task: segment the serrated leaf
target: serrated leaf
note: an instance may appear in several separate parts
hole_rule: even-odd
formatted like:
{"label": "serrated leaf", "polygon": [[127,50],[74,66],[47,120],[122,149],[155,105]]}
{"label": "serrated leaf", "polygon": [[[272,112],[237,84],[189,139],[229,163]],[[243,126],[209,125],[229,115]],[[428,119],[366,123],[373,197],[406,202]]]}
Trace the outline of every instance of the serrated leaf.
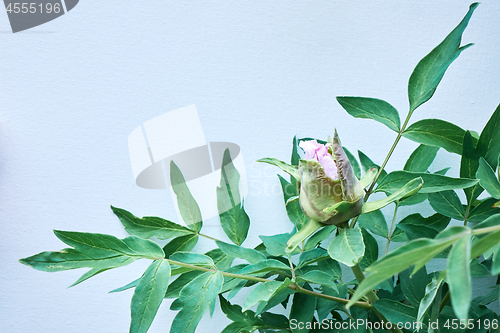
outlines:
{"label": "serrated leaf", "polygon": [[[316,306],[317,299],[316,297],[300,293],[295,293],[289,317],[291,321],[295,321],[298,323],[310,323],[313,318]],[[300,326],[304,328],[299,328],[299,325],[295,325],[295,328],[291,327],[292,333],[306,333],[310,330],[304,327],[306,325]],[[308,284],[304,284],[304,288],[312,291],[312,288]]]}
{"label": "serrated leaf", "polygon": [[482,158],[479,159],[479,165],[476,176],[479,180],[479,184],[491,195],[497,199],[500,199],[500,183],[496,176],[494,171],[488,163]]}
{"label": "serrated leaf", "polygon": [[210,309],[211,314],[214,308],[217,296],[221,290],[224,278],[220,271],[215,272],[207,272],[200,275],[193,280],[183,288],[177,301],[177,306],[181,308],[180,312],[174,318],[170,331],[172,333],[194,333],[199,322],[206,311]]}
{"label": "serrated leaf", "polygon": [[170,183],[177,198],[177,204],[182,218],[188,227],[197,232],[201,231],[202,225],[202,217],[200,209],[196,201],[192,195],[180,170],[172,160],[170,163]]}
{"label": "serrated leaf", "polygon": [[466,212],[457,194],[451,190],[444,191],[433,193],[428,193],[428,199],[431,206],[436,212],[454,219],[460,220],[464,220]]}
{"label": "serrated leaf", "polygon": [[293,177],[298,181],[300,181],[300,177],[298,171],[298,167],[294,165],[290,165],[284,162],[274,158],[264,158],[257,160],[257,162],[261,162],[269,164],[276,166]]}
{"label": "serrated leaf", "polygon": [[426,172],[434,160],[439,149],[439,147],[435,147],[421,144],[414,150],[408,159],[404,166],[403,170],[407,171],[416,172]]}
{"label": "serrated leaf", "polygon": [[244,203],[240,197],[239,186],[240,176],[237,170],[234,166],[228,149],[225,149],[221,170],[221,178],[220,187],[217,187],[217,205],[221,224],[225,233],[232,242],[240,246],[246,238],[250,224],[250,220],[244,208]]}
{"label": "serrated leaf", "polygon": [[170,266],[167,260],[155,260],[146,270],[144,274],[141,278],[135,289],[131,304],[131,318],[130,333],[143,333],[147,332],[150,326],[153,321],[167,289],[170,277]]}
{"label": "serrated leaf", "polygon": [[395,171],[388,174],[379,184],[375,191],[378,192],[383,192],[390,194],[399,189],[410,181],[416,178],[421,177],[424,183],[422,187],[419,191],[419,193],[430,193],[470,187],[479,181],[475,179],[453,178],[437,174],[419,172],[399,171]]}
{"label": "serrated leaf", "polygon": [[125,210],[111,206],[112,211],[119,219],[129,234],[147,239],[154,236],[160,239],[167,239],[192,234],[194,234],[194,231],[190,229],[167,220],[157,217],[148,216],[141,218],[137,217]]}
{"label": "serrated leaf", "polygon": [[427,101],[431,98],[449,65],[458,57],[461,52],[471,45],[470,44],[460,47],[462,35],[478,3],[474,3],[470,7],[468,12],[464,18],[454,30],[436,47],[418,63],[410,77],[408,85],[408,93],[410,105],[410,114],[419,106]]}
{"label": "serrated leaf", "polygon": [[350,267],[356,265],[361,259],[364,254],[365,249],[361,229],[358,227],[351,229],[341,229],[340,233],[333,239],[328,248],[328,252],[332,259],[336,260]]}
{"label": "serrated leaf", "polygon": [[440,147],[452,153],[462,154],[463,148],[463,141],[466,131],[454,124],[438,119],[424,119],[414,123],[405,130],[402,135],[411,140],[418,143],[436,147]]}
{"label": "serrated leaf", "polygon": [[385,198],[376,201],[364,203],[362,207],[361,214],[369,213],[380,209],[386,206],[391,203],[399,200],[405,197],[413,195],[423,188],[424,182],[420,176],[410,181],[400,188],[391,193],[390,195]]}
{"label": "serrated leaf", "polygon": [[217,246],[227,255],[237,258],[243,259],[247,261],[252,264],[256,264],[266,259],[266,257],[260,252],[256,250],[243,247],[226,243],[220,241],[216,241]]}
{"label": "serrated leaf", "polygon": [[243,310],[246,310],[255,305],[261,302],[267,302],[273,297],[278,294],[289,286],[291,282],[287,277],[284,281],[271,281],[263,283],[258,284],[249,294],[246,299],[243,306]]}
{"label": "serrated leaf", "polygon": [[470,232],[468,228],[462,227],[453,227],[442,232],[442,237],[434,239],[418,239],[410,242],[396,249],[376,262],[366,270],[371,273],[362,281],[349,301],[348,306],[352,306],[353,303],[357,301],[369,291],[392,276],[413,265],[415,265],[414,271],[419,269],[429,261],[456,241],[461,237]]}
{"label": "serrated leaf", "polygon": [[358,225],[370,231],[375,234],[383,237],[388,239],[388,230],[387,223],[383,214],[379,209],[369,213],[359,215],[358,220]]}
{"label": "serrated leaf", "polygon": [[197,234],[188,234],[190,235],[181,236],[173,239],[163,247],[166,259],[176,252],[183,251],[187,252],[192,250],[197,243],[198,239],[199,238]]}
{"label": "serrated leaf", "polygon": [[446,274],[453,307],[455,313],[458,319],[463,319],[467,320],[471,301],[472,299],[472,285],[470,272],[471,248],[471,234],[469,233],[459,239],[452,247],[448,259]]}
{"label": "serrated leaf", "polygon": [[366,118],[375,120],[385,125],[396,132],[400,132],[400,120],[398,111],[393,106],[387,102],[379,99],[362,97],[358,97],[339,96],[336,99],[347,112],[352,116],[356,118]]}

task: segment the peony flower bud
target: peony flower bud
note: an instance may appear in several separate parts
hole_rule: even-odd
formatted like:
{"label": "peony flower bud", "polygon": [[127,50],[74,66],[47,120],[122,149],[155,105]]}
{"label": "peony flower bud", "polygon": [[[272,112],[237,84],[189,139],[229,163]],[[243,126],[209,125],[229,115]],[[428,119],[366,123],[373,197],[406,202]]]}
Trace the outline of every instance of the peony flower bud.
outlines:
{"label": "peony flower bud", "polygon": [[364,188],[355,176],[351,165],[340,143],[337,132],[336,131],[333,140],[325,145],[319,143],[315,140],[301,142],[299,146],[305,151],[305,159],[299,161],[298,173],[300,178],[299,201],[303,211],[311,219],[324,224],[334,224],[338,226],[346,222],[351,218],[360,214],[363,203]]}

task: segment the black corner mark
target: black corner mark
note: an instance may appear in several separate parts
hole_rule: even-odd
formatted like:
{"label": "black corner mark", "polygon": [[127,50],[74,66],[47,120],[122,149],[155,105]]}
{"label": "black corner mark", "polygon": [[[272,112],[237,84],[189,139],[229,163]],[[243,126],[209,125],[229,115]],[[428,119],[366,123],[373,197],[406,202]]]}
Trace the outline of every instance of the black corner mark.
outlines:
{"label": "black corner mark", "polygon": [[5,6],[13,33],[29,29],[48,22],[65,14],[65,10],[69,11],[75,7],[78,4],[79,0],[64,0],[64,7],[61,0],[4,0]]}

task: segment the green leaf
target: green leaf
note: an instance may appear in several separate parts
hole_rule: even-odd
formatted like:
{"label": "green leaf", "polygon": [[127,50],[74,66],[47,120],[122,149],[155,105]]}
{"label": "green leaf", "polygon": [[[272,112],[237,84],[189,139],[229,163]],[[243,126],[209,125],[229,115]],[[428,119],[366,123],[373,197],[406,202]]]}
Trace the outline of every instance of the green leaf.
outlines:
{"label": "green leaf", "polygon": [[234,166],[228,149],[225,149],[221,170],[221,178],[220,187],[217,187],[217,205],[221,223],[223,230],[232,242],[240,246],[246,238],[250,224],[250,220],[243,207],[244,203],[242,200],[240,203],[240,197],[239,186],[240,176],[237,170]]}
{"label": "green leaf", "polygon": [[480,154],[494,170],[498,164],[498,157],[500,154],[500,103],[483,129],[479,138],[477,148]]}
{"label": "green leaf", "polygon": [[220,241],[216,241],[217,246],[227,255],[237,258],[243,259],[247,261],[252,264],[256,264],[266,259],[266,257],[260,252],[256,250],[243,247],[226,243]]}
{"label": "green leaf", "polygon": [[496,275],[500,274],[500,246],[497,246],[493,254],[492,262],[491,275]]}
{"label": "green leaf", "polygon": [[[300,293],[296,293],[294,296],[289,318],[290,318],[290,321],[294,321],[298,323],[304,323],[304,324],[312,322],[316,306],[317,299],[316,297]],[[300,330],[299,325],[295,325],[295,328],[291,326],[292,333],[306,333],[310,330],[304,327]],[[304,286],[305,289],[312,291],[312,289],[307,283]]]}
{"label": "green leaf", "polygon": [[426,313],[434,301],[434,300],[439,289],[443,282],[443,279],[439,279],[433,278],[431,282],[426,286],[425,291],[425,295],[421,300],[419,305],[417,318],[416,322],[423,322],[423,319]]}
{"label": "green leaf", "polygon": [[443,231],[449,224],[451,219],[438,213],[426,218],[421,215],[417,213],[409,215],[397,224],[397,228],[395,232],[399,229],[405,232],[409,240],[414,240],[420,238],[434,238],[438,233]]}
{"label": "green leaf", "polygon": [[267,326],[269,326],[274,329],[279,329],[277,328],[286,329],[279,331],[285,333],[289,327],[289,323],[288,318],[282,315],[280,315],[268,312],[264,312],[261,316],[261,319],[265,322]]}
{"label": "green leaf", "polygon": [[300,181],[300,177],[298,173],[298,167],[295,165],[290,165],[284,162],[274,158],[264,158],[257,160],[257,162],[261,162],[269,164],[276,166],[293,177],[298,181]]}
{"label": "green leaf", "polygon": [[497,199],[500,199],[500,183],[497,178],[494,171],[488,163],[481,157],[479,161],[479,167],[476,176],[479,180],[479,184],[491,195]]}
{"label": "green leaf", "polygon": [[322,248],[314,248],[312,250],[300,253],[299,262],[297,265],[297,269],[311,264],[320,261],[328,259],[330,257],[327,252],[327,251]]}
{"label": "green leaf", "polygon": [[[467,131],[464,137],[463,142],[463,150],[461,159],[460,172],[460,177],[465,178],[475,178],[476,173],[479,165],[480,152],[476,149],[471,132]],[[470,206],[482,192],[482,188],[477,183],[475,185],[469,188],[465,188],[464,191],[465,192],[468,204]]]}
{"label": "green leaf", "polygon": [[364,203],[362,209],[361,214],[369,213],[380,209],[395,201],[397,201],[407,196],[410,196],[417,193],[424,186],[424,182],[421,177],[411,180],[399,189],[394,191],[390,195],[385,198],[372,202],[368,202]]}
{"label": "green leaf", "polygon": [[337,290],[337,288],[334,281],[332,276],[322,271],[316,270],[312,270],[301,276],[297,277],[300,280],[316,284],[329,286],[335,290]]}
{"label": "green leaf", "polygon": [[377,310],[392,323],[395,324],[401,323],[403,326],[407,323],[412,324],[412,328],[415,323],[417,314],[417,310],[412,307],[396,301],[389,299],[382,299],[372,303],[376,310]]}
{"label": "green leaf", "polygon": [[[321,322],[330,315],[331,311],[338,308],[342,308],[343,304],[341,303],[321,298],[317,298],[317,305],[316,310],[318,314],[318,320]],[[342,298],[346,298],[347,293],[348,289],[347,285],[343,284],[338,287],[338,292],[332,288],[322,287],[322,293],[327,295]]]}
{"label": "green leaf", "polygon": [[358,220],[358,225],[370,231],[375,234],[383,237],[388,239],[388,230],[387,223],[383,214],[379,209],[369,213],[359,215]]}
{"label": "green leaf", "polygon": [[202,218],[200,209],[194,198],[190,192],[183,175],[180,170],[177,166],[172,160],[170,163],[170,182],[174,192],[176,194],[178,207],[182,218],[189,228],[197,232],[201,231],[202,225]]}
{"label": "green leaf", "polygon": [[419,305],[421,300],[425,295],[425,289],[429,282],[430,282],[427,273],[425,266],[413,274],[412,275],[411,268],[406,269],[399,273],[399,278],[402,291],[408,301],[415,307]]}
{"label": "green leaf", "polygon": [[176,252],[182,251],[187,252],[192,250],[197,243],[198,239],[199,238],[197,234],[191,234],[179,237],[173,239],[163,247],[166,259]]}
{"label": "green leaf", "polygon": [[360,283],[355,293],[351,298],[347,306],[351,306],[369,291],[392,276],[415,264],[414,272],[417,271],[431,259],[451,245],[461,237],[470,232],[468,228],[462,227],[452,227],[443,232],[434,239],[420,239],[414,240],[396,249],[376,262],[366,270],[371,273]]}
{"label": "green leaf", "polygon": [[437,174],[419,172],[399,171],[395,171],[388,174],[379,184],[375,191],[378,192],[384,192],[390,194],[398,190],[410,181],[418,177],[422,178],[424,182],[423,186],[419,191],[419,193],[429,193],[465,188],[472,186],[479,181],[475,179],[457,178],[453,178]]}
{"label": "green leaf", "polygon": [[109,293],[114,293],[124,291],[133,288],[135,288],[138,284],[141,279],[142,278],[139,278],[131,282],[126,285],[116,289],[110,291]]}
{"label": "green leaf", "polygon": [[304,246],[304,252],[310,251],[327,238],[333,233],[337,226],[333,225],[329,225],[322,228],[311,236],[306,242]]}
{"label": "green leaf", "polygon": [[203,273],[202,271],[194,270],[182,274],[177,277],[174,281],[170,283],[166,292],[164,298],[178,298],[181,290],[186,285],[190,282],[195,278]]}
{"label": "green leaf", "polygon": [[284,270],[289,271],[290,267],[277,260],[273,259],[267,259],[255,264],[246,266],[239,271],[238,274],[248,275],[252,275],[274,271],[279,270]]}
{"label": "green leaf", "polygon": [[378,244],[374,237],[369,233],[365,229],[361,228],[363,239],[365,249],[363,257],[359,265],[362,270],[370,266],[374,262],[378,259],[379,252],[378,249]]}
{"label": "green leaf", "polygon": [[335,279],[341,279],[342,277],[342,270],[340,265],[337,261],[330,258],[328,258],[317,263],[318,269],[329,274]]}
{"label": "green leaf", "polygon": [[414,123],[405,130],[402,135],[411,140],[418,143],[443,148],[451,153],[462,154],[463,148],[463,140],[466,132],[461,128],[451,123],[438,119],[424,119]]}
{"label": "green leaf", "polygon": [[292,282],[286,277],[285,281],[271,281],[259,284],[251,291],[244,302],[243,309],[246,310],[255,305],[261,302],[268,302],[271,298],[275,296],[288,287]]}
{"label": "green leaf", "polygon": [[140,257],[150,259],[157,259],[164,258],[164,254],[159,245],[154,242],[133,236],[128,237],[122,240],[110,235],[94,233],[87,233],[67,231],[54,230],[55,235],[62,241],[68,245],[72,246],[78,251],[90,257],[96,256],[100,259],[106,256],[110,257],[119,255],[122,256]]}
{"label": "green leaf", "polygon": [[472,285],[470,272],[471,248],[471,234],[469,233],[459,239],[453,246],[449,254],[446,273],[452,303],[454,311],[458,318],[467,320],[471,301],[472,299]]}
{"label": "green leaf", "polygon": [[340,233],[333,239],[328,248],[328,252],[331,257],[332,258],[350,267],[354,266],[361,260],[365,250],[362,233],[360,227],[356,227],[352,229],[341,229]]}
{"label": "green leaf", "polygon": [[421,144],[413,151],[406,163],[403,170],[407,171],[416,172],[426,172],[432,163],[436,156],[439,149],[439,147],[435,147]]}
{"label": "green leaf", "polygon": [[428,193],[428,199],[431,206],[435,211],[445,216],[455,219],[460,220],[464,220],[466,212],[457,194],[451,190],[444,191],[433,193]]}
{"label": "green leaf", "polygon": [[200,275],[193,280],[182,289],[176,305],[182,309],[174,319],[170,331],[172,333],[194,333],[199,322],[205,312],[209,309],[212,314],[217,296],[221,290],[224,278],[220,271],[214,272],[207,272]]}
{"label": "green leaf", "polygon": [[[265,246],[268,253],[273,256],[282,256],[286,255],[285,249],[287,248],[287,242],[292,235],[288,233],[280,234],[270,236],[259,236]],[[300,253],[300,250],[296,248],[291,254],[291,255],[295,254]]]}
{"label": "green leaf", "polygon": [[148,216],[141,218],[137,217],[125,210],[111,206],[112,211],[119,219],[128,233],[143,238],[147,239],[154,236],[160,239],[167,239],[181,236],[194,234],[194,231],[190,229],[167,220],[157,217],[152,217]]}
{"label": "green leaf", "polygon": [[436,47],[418,63],[410,77],[408,85],[408,93],[410,105],[410,114],[419,106],[427,101],[431,98],[449,65],[458,57],[460,53],[473,44],[468,44],[464,46],[460,47],[462,35],[478,3],[474,3],[470,7],[468,12],[464,18],[454,30]]}
{"label": "green leaf", "polygon": [[387,102],[379,99],[371,98],[342,96],[344,97],[337,97],[337,100],[346,111],[352,116],[356,118],[366,118],[375,120],[385,125],[396,132],[400,132],[400,120],[398,111],[393,106]]}
{"label": "green leaf", "polygon": [[[358,150],[358,155],[363,169],[365,173],[369,172],[371,169],[376,168],[378,171],[380,168],[380,166],[376,164],[366,155],[362,152]],[[377,183],[380,183],[382,180],[387,174],[386,170],[382,170],[382,171],[379,178],[378,177]]]}
{"label": "green leaf", "polygon": [[498,200],[490,197],[481,201],[477,206],[473,208],[469,215],[468,220],[470,222],[481,222],[491,216],[500,213],[500,209],[493,207]]}
{"label": "green leaf", "polygon": [[170,260],[181,262],[187,264],[202,266],[210,266],[215,268],[215,265],[211,257],[201,254],[190,252],[177,252],[170,256]]}
{"label": "green leaf", "polygon": [[131,303],[131,320],[130,333],[146,333],[153,321],[167,289],[170,277],[170,266],[167,260],[161,259],[153,262],[147,269],[137,285]]}
{"label": "green leaf", "polygon": [[232,304],[228,301],[221,295],[219,295],[221,309],[226,316],[231,320],[235,322],[244,322],[250,324],[262,324],[262,321],[257,317],[253,311],[249,310],[243,312],[242,307],[236,304]]}
{"label": "green leaf", "polygon": [[284,200],[286,207],[287,214],[291,222],[296,226],[297,230],[301,230],[305,224],[310,220],[303,212],[301,208],[298,200],[294,201],[288,201],[292,198],[298,196],[297,185],[289,182],[279,175],[278,175],[282,188],[283,192]]}
{"label": "green leaf", "polygon": [[343,147],[343,149],[350,162],[353,169],[354,175],[357,177],[355,178],[361,179],[361,168],[357,160],[351,152],[345,147]]}

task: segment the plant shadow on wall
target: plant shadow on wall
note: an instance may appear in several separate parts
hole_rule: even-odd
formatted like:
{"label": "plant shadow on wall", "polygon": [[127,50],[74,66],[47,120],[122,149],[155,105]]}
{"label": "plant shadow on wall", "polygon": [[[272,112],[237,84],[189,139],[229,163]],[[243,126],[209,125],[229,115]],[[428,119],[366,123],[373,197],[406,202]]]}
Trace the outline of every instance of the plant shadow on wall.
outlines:
{"label": "plant shadow on wall", "polygon": [[[20,261],[38,270],[51,272],[86,267],[90,268],[74,285],[106,270],[123,266],[139,259],[150,259],[152,263],[140,278],[112,292],[135,288],[131,303],[131,332],[147,332],[164,298],[174,299],[170,309],[177,312],[169,332],[194,332],[205,312],[213,313],[217,304],[232,322],[222,332],[328,332],[333,331],[372,332],[379,331],[402,332],[495,331],[500,317],[486,306],[499,298],[499,283],[486,295],[473,299],[471,277],[496,276],[500,271],[500,173],[498,169],[500,150],[500,105],[495,111],[479,135],[440,119],[425,119],[409,124],[413,112],[432,97],[448,66],[470,45],[460,46],[462,35],[477,5],[473,4],[461,22],[441,43],[419,62],[410,77],[408,86],[409,112],[401,126],[399,112],[388,103],[378,99],[357,97],[337,97],[338,102],[351,116],[376,120],[397,133],[397,137],[380,167],[361,151],[358,159],[342,146],[337,132],[326,141],[294,138],[290,164],[269,157],[259,161],[275,165],[290,176],[289,180],[279,176],[289,219],[294,224],[292,233],[260,237],[263,242],[254,249],[243,247],[250,224],[243,202],[235,202],[233,198],[239,198],[239,175],[227,150],[224,155],[220,186],[216,190],[221,225],[232,244],[218,240],[202,232],[202,222],[197,222],[200,211],[179,169],[172,163],[170,175],[182,217],[188,227],[157,217],[137,217],[124,209],[111,208],[131,236],[121,240],[110,235],[64,231],[55,231],[56,236],[70,247],[57,252],[43,252]],[[447,169],[432,173],[427,170],[440,148],[461,156],[460,179],[446,176]],[[402,136],[421,144],[410,155],[402,170],[388,172],[384,169]],[[399,207],[418,204],[426,200],[437,213],[427,217],[417,214],[396,217]],[[214,240],[214,249],[204,254],[191,252],[200,236]],[[446,258],[447,265],[442,271],[428,272],[425,265],[433,258]],[[380,209],[390,204],[395,207],[390,227]],[[374,234],[385,238],[387,245],[384,252],[380,254]],[[241,306],[230,302],[237,293],[247,293],[246,299]],[[351,269],[356,277],[353,281],[342,281],[342,270]],[[387,195],[382,200],[369,200],[376,191]],[[462,220],[464,225],[448,227],[451,219]],[[289,315],[274,314],[276,307],[285,308]],[[387,254],[391,242],[403,244]],[[151,239],[169,240],[163,248]],[[465,191],[466,202],[462,202],[456,191]],[[244,263],[232,264],[235,258]],[[335,236],[328,245],[325,240]]]}

